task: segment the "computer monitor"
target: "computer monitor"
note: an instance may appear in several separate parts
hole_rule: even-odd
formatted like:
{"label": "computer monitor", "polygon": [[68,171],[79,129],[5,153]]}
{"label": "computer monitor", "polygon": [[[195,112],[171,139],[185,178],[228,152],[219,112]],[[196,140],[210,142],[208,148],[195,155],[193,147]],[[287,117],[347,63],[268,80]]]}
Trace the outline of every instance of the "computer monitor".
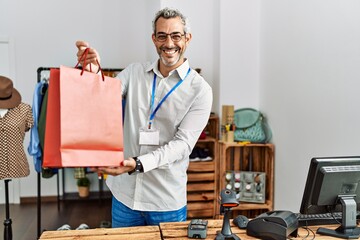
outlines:
{"label": "computer monitor", "polygon": [[360,234],[360,230],[357,226],[356,218],[360,205],[360,156],[348,156],[344,157],[320,157],[312,158],[309,169],[300,210],[300,213],[305,214],[319,214],[337,212],[342,212],[342,224],[335,230],[323,228],[318,228],[317,233],[327,235],[343,238],[358,238]]}

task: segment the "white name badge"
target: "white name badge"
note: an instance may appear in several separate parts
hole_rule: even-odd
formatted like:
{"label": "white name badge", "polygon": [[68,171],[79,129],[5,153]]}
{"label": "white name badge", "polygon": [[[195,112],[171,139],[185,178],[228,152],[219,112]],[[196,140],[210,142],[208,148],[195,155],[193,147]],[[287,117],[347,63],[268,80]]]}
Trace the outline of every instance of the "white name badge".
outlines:
{"label": "white name badge", "polygon": [[159,130],[154,128],[150,129],[147,128],[147,127],[143,127],[139,129],[139,144],[142,145],[159,145]]}

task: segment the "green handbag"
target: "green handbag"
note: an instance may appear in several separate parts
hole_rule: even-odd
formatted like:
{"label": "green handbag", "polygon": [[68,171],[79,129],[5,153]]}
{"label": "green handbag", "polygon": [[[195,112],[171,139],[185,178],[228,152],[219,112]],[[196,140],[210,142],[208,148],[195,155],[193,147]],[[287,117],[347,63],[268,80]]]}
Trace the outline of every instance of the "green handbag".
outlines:
{"label": "green handbag", "polygon": [[265,143],[269,142],[272,136],[271,130],[265,118],[260,111],[252,108],[242,108],[234,111],[234,123],[236,127],[234,134],[234,141],[249,141],[255,143]]}

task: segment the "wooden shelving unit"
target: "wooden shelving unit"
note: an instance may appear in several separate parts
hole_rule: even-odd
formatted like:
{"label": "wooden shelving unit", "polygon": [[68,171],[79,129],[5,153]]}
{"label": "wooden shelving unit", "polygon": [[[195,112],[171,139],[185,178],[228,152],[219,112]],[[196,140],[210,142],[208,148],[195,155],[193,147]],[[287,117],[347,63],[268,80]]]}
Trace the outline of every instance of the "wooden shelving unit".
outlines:
{"label": "wooden shelving unit", "polygon": [[[273,144],[245,144],[235,143],[219,142],[219,169],[220,173],[219,180],[219,189],[225,189],[227,182],[225,176],[228,171],[264,172],[266,177],[265,196],[265,203],[240,202],[239,206],[233,209],[233,218],[240,214],[244,215],[250,218],[255,217],[261,213],[273,210],[274,206],[274,153],[275,149]],[[219,202],[217,208],[219,210]]]}
{"label": "wooden shelving unit", "polygon": [[199,139],[195,146],[208,149],[212,158],[212,161],[202,161],[190,162],[188,170],[187,197],[188,201],[187,207],[188,213],[188,219],[195,218],[215,218],[216,204],[218,197],[218,164],[218,146],[219,124],[219,118],[214,114],[212,114],[209,119],[208,125],[206,126],[205,131],[207,135],[205,139]]}

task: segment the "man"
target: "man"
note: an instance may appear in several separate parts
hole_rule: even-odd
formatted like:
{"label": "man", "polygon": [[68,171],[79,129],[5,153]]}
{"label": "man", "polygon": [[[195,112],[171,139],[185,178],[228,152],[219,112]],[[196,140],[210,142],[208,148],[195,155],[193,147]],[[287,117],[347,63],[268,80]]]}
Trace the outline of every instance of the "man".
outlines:
{"label": "man", "polygon": [[[161,222],[186,221],[186,189],[187,177],[186,173],[189,162],[189,156],[202,131],[207,124],[211,109],[212,101],[212,89],[198,73],[189,67],[189,62],[184,56],[185,51],[192,38],[187,20],[178,10],[164,8],[157,13],[153,22],[153,30],[152,39],[160,59],[152,63],[135,63],[128,66],[117,77],[122,81],[122,94],[126,101],[124,125],[124,155],[126,159],[119,167],[106,168],[100,167],[93,170],[111,175],[107,180],[107,184],[113,195],[112,212],[112,227],[119,227],[149,225],[157,225]],[[90,48],[86,62],[92,64],[92,71],[96,72],[98,68],[99,55],[96,50]],[[89,47],[88,43],[79,40],[76,44],[79,49],[77,55],[79,60],[85,49]],[[90,69],[88,64],[85,69]]]}

